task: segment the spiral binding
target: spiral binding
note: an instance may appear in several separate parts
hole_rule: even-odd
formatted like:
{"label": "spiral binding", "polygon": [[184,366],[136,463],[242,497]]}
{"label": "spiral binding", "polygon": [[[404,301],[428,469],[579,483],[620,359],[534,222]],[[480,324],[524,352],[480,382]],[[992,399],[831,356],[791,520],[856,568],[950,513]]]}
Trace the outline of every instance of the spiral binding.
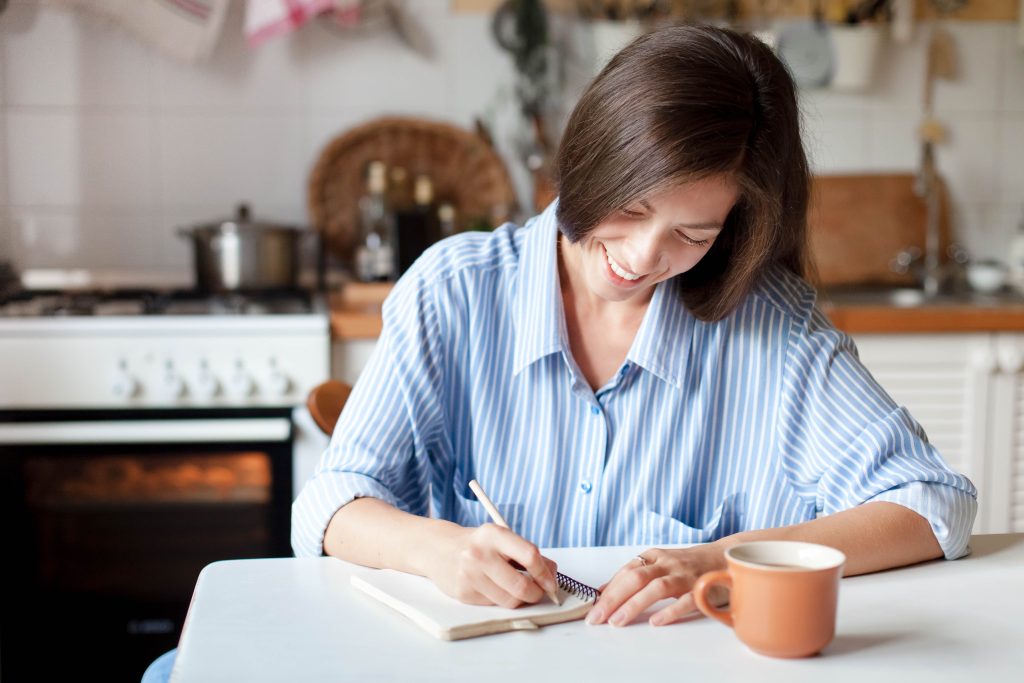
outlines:
{"label": "spiral binding", "polygon": [[556,572],[556,579],[559,586],[568,593],[585,600],[596,600],[600,594],[599,590],[559,572]]}

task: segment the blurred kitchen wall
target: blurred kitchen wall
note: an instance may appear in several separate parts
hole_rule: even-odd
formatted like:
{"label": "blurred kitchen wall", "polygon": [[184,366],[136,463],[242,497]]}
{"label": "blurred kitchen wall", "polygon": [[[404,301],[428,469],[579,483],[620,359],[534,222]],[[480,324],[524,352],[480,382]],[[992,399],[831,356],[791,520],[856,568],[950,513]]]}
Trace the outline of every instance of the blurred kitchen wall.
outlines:
{"label": "blurred kitchen wall", "polygon": [[[496,142],[508,161],[517,119],[509,92],[513,74],[509,59],[491,40],[488,15],[452,13],[447,0],[415,0],[405,3],[432,36],[437,55],[430,61],[414,53],[390,32],[343,36],[317,22],[251,50],[241,35],[242,1],[235,0],[219,45],[210,61],[193,67],[175,63],[113,25],[89,15],[53,9],[33,0],[12,0],[0,20],[0,258],[12,258],[18,267],[141,267],[172,270],[188,268],[188,245],[174,235],[174,226],[227,215],[236,200],[249,200],[260,217],[305,222],[305,177],[319,150],[340,131],[381,113],[426,116],[467,126],[480,114],[494,127]],[[939,150],[939,163],[955,200],[955,227],[975,256],[999,256],[1024,212],[1024,52],[1015,42],[1016,25],[1009,22],[950,22],[957,43],[960,79],[936,84],[937,115],[950,128],[951,141]],[[809,90],[803,94],[807,146],[816,172],[913,171],[919,160],[917,136],[928,30],[924,24],[909,45],[887,45],[875,87],[861,95]],[[509,165],[525,198],[528,182],[518,162]],[[573,99],[581,84],[567,90]]]}

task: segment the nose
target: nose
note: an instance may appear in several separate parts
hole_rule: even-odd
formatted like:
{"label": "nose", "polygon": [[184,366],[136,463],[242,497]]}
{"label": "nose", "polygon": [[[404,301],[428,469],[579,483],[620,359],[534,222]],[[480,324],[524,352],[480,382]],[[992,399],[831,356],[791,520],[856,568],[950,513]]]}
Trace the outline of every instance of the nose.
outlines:
{"label": "nose", "polygon": [[628,260],[627,267],[640,274],[646,274],[657,270],[661,262],[663,254],[662,231],[652,222],[641,226],[637,226],[626,241],[625,255]]}

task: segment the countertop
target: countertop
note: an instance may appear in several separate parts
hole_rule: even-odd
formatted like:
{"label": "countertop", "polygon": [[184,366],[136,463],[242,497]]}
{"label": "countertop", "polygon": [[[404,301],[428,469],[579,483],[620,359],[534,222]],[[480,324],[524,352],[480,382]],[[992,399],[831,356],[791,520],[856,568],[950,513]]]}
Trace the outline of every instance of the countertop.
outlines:
{"label": "countertop", "polygon": [[[410,680],[489,682],[658,680],[670,671],[688,680],[775,683],[876,683],[994,681],[1018,680],[1024,665],[1024,624],[1019,617],[1024,608],[1024,533],[971,537],[972,555],[957,561],[941,560],[842,580],[835,638],[820,656],[796,660],[774,659],[752,653],[724,626],[712,620],[687,618],[681,623],[654,628],[641,619],[627,627],[589,626],[580,621],[537,629],[451,642],[436,640],[390,608],[350,588],[351,575],[374,571],[331,558],[237,560],[210,564],[199,575],[171,677],[173,682],[315,680],[319,681]],[[590,585],[599,585],[645,546],[545,550],[564,572]]]}
{"label": "countertop", "polygon": [[[821,308],[837,327],[850,334],[888,333],[893,334],[935,333],[1024,332],[1024,296],[1008,294],[993,296],[980,295],[942,298],[922,304],[902,305],[891,303],[876,292],[838,292],[834,297],[826,293],[821,296]],[[391,283],[368,284],[352,283],[330,297],[332,338],[336,341],[345,341],[378,338],[382,327],[381,305],[392,287]]]}

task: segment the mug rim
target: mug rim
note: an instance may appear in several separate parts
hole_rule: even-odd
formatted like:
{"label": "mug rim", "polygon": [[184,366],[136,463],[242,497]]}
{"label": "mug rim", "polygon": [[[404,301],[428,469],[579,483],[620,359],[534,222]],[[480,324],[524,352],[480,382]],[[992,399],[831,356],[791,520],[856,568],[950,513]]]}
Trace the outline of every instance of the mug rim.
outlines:
{"label": "mug rim", "polygon": [[[802,541],[771,540],[767,541],[750,541],[737,544],[727,549],[724,554],[728,561],[739,565],[764,571],[789,572],[827,571],[842,567],[846,561],[846,555],[835,548],[821,544]],[[784,548],[792,550],[803,549],[823,553],[828,557],[821,564],[812,566],[775,566],[756,560],[737,556],[735,551],[741,551],[753,548]]]}

